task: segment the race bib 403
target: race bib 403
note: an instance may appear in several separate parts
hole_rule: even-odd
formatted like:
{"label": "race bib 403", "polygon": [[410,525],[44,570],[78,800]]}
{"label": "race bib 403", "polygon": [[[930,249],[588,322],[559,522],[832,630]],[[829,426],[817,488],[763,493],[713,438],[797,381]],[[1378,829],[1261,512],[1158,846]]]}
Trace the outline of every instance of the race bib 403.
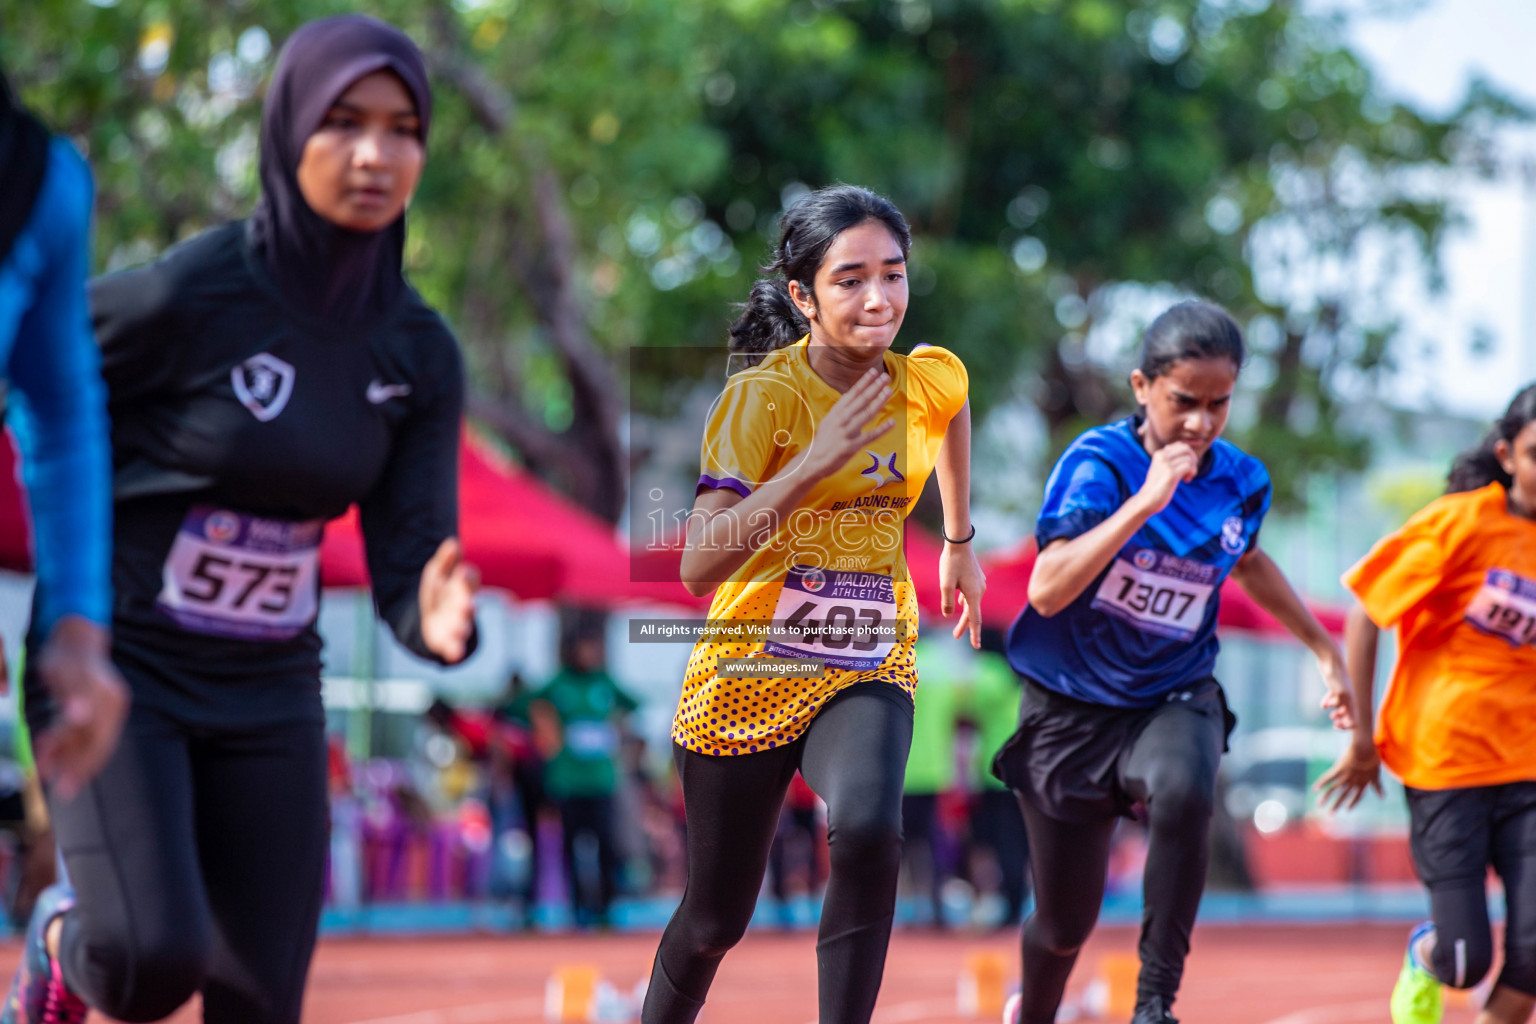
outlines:
{"label": "race bib 403", "polygon": [[1127,622],[1146,632],[1185,641],[1194,638],[1203,620],[1218,580],[1218,567],[1148,549],[1138,549],[1120,554],[1112,564],[1094,597],[1091,607]]}
{"label": "race bib 403", "polygon": [[157,606],[185,630],[202,634],[256,641],[278,641],[292,638],[307,628],[317,615],[319,545],[323,534],[323,521],[287,521],[268,519],[207,506],[192,507],[177,533],[163,567]]}
{"label": "race bib 403", "polygon": [[784,639],[766,641],[763,652],[779,657],[820,659],[826,666],[855,671],[869,671],[879,668],[896,644],[899,631],[892,577],[874,573],[823,569],[797,565],[792,567],[785,581],[773,619],[773,627]]}
{"label": "race bib 403", "polygon": [[1536,643],[1536,582],[1506,570],[1490,569],[1487,574],[1483,585],[1474,597],[1465,614],[1465,620],[1478,629],[1505,639],[1514,647]]}

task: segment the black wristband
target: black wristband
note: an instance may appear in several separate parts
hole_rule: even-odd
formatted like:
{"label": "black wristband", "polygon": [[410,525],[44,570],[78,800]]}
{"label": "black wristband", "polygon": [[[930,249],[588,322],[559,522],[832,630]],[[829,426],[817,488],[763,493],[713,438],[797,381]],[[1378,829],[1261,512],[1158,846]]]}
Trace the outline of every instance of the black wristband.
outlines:
{"label": "black wristband", "polygon": [[941,537],[946,543],[959,544],[969,543],[976,535],[976,528],[972,523],[970,533],[967,537],[960,539],[950,538],[945,531],[941,523]]}

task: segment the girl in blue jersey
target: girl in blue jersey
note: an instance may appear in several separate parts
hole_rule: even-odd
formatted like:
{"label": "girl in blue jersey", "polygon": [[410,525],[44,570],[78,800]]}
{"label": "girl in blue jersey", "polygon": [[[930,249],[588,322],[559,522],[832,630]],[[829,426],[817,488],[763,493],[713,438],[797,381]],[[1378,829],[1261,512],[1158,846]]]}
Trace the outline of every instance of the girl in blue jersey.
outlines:
{"label": "girl in blue jersey", "polygon": [[1217,765],[1234,720],[1213,673],[1218,646],[1215,631],[1220,586],[1229,575],[1316,655],[1328,692],[1322,703],[1341,729],[1352,723],[1343,655],[1256,541],[1272,492],[1263,464],[1220,439],[1245,353],[1241,331],[1223,309],[1187,301],[1158,316],[1144,336],[1140,365],[1130,378],[1141,411],[1136,416],[1083,433],[1061,456],[1049,479],[1035,534],[1040,551],[1029,585],[1029,604],[1011,628],[1007,654],[1025,684],[1018,730],[994,761],[994,772],[1016,792],[1026,821],[1038,906],[1022,928],[1023,986],[1005,1015],[1010,1024],[1051,1024],[1071,969],[1098,916],[1116,819],[1142,807],[1149,829],[1135,1024],[1177,1024],[1169,1011],[1178,989],[1205,877]]}

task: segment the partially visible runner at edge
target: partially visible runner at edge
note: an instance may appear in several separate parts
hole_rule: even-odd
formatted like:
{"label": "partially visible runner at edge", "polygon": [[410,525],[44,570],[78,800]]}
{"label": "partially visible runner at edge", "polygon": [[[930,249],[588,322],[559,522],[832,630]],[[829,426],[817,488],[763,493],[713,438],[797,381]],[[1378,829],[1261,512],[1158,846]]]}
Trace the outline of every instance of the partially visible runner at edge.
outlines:
{"label": "partially visible runner at edge", "polygon": [[[90,324],[85,286],[90,264],[92,181],[88,166],[67,140],[52,136],[36,118],[22,108],[0,72],[0,358],[28,491],[38,598],[29,628],[39,641],[34,670],[62,710],[54,730],[36,739],[35,754],[39,769],[61,793],[74,793],[98,771],[110,754],[128,704],[126,687],[109,660],[111,501],[106,394]],[[0,694],[9,688],[9,668],[0,648]]]}
{"label": "partially visible runner at edge", "polygon": [[[912,727],[917,606],[902,550],[902,522],[932,471],[938,475],[948,542],[940,562],[944,612],[961,609],[955,631],[978,643],[983,577],[970,546],[969,497],[970,429],[966,371],[957,356],[939,347],[919,347],[906,357],[890,351],[907,307],[908,226],[888,199],[842,184],[806,194],[787,209],[768,278],[759,279],[730,335],[733,358],[757,364],[730,377],[705,429],[700,480],[680,575],[693,594],[715,593],[708,619],[716,624],[786,624],[791,631],[771,641],[702,639],[690,658],[672,734],[687,819],[688,887],[660,942],[642,1014],[644,1024],[686,1024],[696,1018],[724,953],[740,940],[753,913],[785,793],[797,768],[828,805],[830,867],[817,948],[821,1024],[867,1024],[874,1009],[891,929],[901,848],[901,792]],[[821,659],[824,672],[787,678],[719,673],[721,659],[765,657]]]}
{"label": "partially visible runner at edge", "polygon": [[[1375,545],[1343,578],[1359,602],[1347,619],[1346,644],[1359,709],[1351,745],[1317,785],[1335,807],[1354,807],[1368,786],[1380,793],[1379,772],[1382,762],[1405,784],[1414,868],[1430,895],[1431,920],[1414,928],[1390,1002],[1392,1024],[1438,1024],[1443,1014],[1442,986],[1471,989],[1488,975],[1495,956],[1486,900],[1489,867],[1501,878],[1505,895],[1504,965],[1476,1024],[1525,1024],[1536,1007],[1536,384],[1522,390],[1480,445],[1458,457],[1449,474],[1447,492]],[[1398,657],[1373,733],[1371,716],[1380,629],[1397,629]]]}
{"label": "partially visible runner at edge", "polygon": [[1091,933],[1102,904],[1112,837],[1118,817],[1143,816],[1149,828],[1134,1024],[1177,1024],[1172,1014],[1206,877],[1217,769],[1234,721],[1215,675],[1220,588],[1229,576],[1316,655],[1328,692],[1322,702],[1340,729],[1351,723],[1343,654],[1257,541],[1272,495],[1264,465],[1221,438],[1245,352],[1241,329],[1223,309],[1189,301],[1168,309],[1147,328],[1131,383],[1140,410],[1135,416],[1084,432],[1063,453],[1050,475],[1035,532],[1040,551],[1028,584],[1029,603],[1009,631],[1007,657],[1024,682],[1018,730],[994,759],[994,772],[1017,793],[1026,826],[1038,904],[1022,929],[1022,991],[1005,1010],[1006,1024],[1052,1024],[1079,951]]}
{"label": "partially visible runner at edge", "polygon": [[[259,203],[251,219],[212,228],[174,247],[152,265],[97,279],[90,296],[112,415],[115,508],[112,660],[129,682],[134,702],[107,767],[76,796],[55,787],[49,806],[69,879],[40,896],[0,1024],[74,1024],[93,1009],[127,1022],[163,1019],[199,991],[208,1024],[297,1024],[323,897],[327,846],[327,759],[320,680],[318,549],[325,521],[359,504],[376,605],[404,644],[420,656],[452,665],[474,646],[474,573],[459,559],[456,476],[464,375],[454,336],[401,275],[406,206],[422,169],[431,110],[425,63],[409,37],[371,17],[341,16],[305,24],[285,43],[263,105]],[[35,735],[46,737],[58,716],[28,671],[26,710]]]}

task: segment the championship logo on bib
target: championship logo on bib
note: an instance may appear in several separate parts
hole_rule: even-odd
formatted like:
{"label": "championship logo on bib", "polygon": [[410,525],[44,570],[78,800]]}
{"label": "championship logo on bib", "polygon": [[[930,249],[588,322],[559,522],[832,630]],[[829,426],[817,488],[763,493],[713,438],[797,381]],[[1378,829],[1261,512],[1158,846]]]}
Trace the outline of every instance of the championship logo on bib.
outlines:
{"label": "championship logo on bib", "polygon": [[292,365],[266,352],[252,357],[232,368],[231,381],[235,396],[260,422],[268,422],[280,414],[286,406],[293,390],[296,372]]}

